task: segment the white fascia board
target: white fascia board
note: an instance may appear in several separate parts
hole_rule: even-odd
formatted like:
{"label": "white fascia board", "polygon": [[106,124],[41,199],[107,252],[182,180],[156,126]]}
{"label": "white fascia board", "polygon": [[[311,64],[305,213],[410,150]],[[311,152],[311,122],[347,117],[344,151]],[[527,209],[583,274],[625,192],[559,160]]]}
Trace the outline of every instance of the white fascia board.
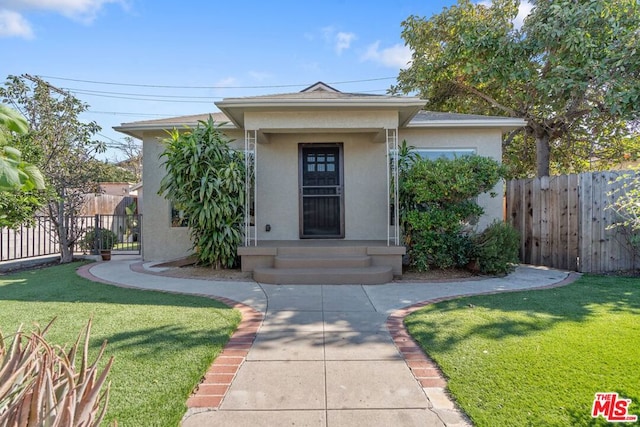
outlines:
{"label": "white fascia board", "polygon": [[464,120],[439,120],[415,122],[411,122],[406,125],[406,128],[502,128],[503,130],[514,129],[526,126],[527,122],[522,119],[510,119],[492,119],[480,120],[476,119]]}

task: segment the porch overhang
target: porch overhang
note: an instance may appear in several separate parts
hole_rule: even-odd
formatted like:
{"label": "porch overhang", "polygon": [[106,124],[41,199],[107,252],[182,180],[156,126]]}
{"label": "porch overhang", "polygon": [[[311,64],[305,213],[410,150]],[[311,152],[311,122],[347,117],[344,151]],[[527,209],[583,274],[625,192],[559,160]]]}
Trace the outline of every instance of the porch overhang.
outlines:
{"label": "porch overhang", "polygon": [[[370,99],[365,97],[355,98],[308,99],[240,98],[230,98],[214,103],[238,128],[249,128],[254,127],[246,122],[247,115],[266,114],[278,114],[289,117],[301,113],[311,113],[318,119],[318,114],[337,113],[348,116],[354,114],[384,112],[392,112],[395,120],[393,127],[402,127],[408,124],[424,105],[424,101],[418,98],[410,97],[377,96]],[[332,126],[326,125],[327,130]]]}

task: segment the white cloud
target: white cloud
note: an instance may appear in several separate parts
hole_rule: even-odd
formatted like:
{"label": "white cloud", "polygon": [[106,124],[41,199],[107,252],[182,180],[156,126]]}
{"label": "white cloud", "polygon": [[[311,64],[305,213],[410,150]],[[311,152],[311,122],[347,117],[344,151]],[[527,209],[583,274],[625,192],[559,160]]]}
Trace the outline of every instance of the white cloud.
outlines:
{"label": "white cloud", "polygon": [[350,48],[351,43],[357,36],[353,33],[338,32],[335,37],[336,44],[335,49],[337,54],[341,54],[343,50]]}
{"label": "white cloud", "polygon": [[[521,0],[519,5],[519,9],[518,13],[516,17],[513,21],[514,26],[516,29],[520,29],[524,23],[524,19],[530,14],[533,7],[533,4],[528,0]],[[486,7],[491,7],[492,3],[492,0],[482,0],[477,3]]]}
{"label": "white cloud", "polygon": [[361,58],[364,61],[372,61],[388,67],[397,68],[406,68],[411,60],[411,50],[406,46],[401,44],[397,44],[387,48],[380,49],[380,41],[376,41],[376,42],[368,46],[367,50]]}
{"label": "white cloud", "polygon": [[27,20],[20,14],[16,12],[8,10],[0,10],[0,37],[20,37],[28,39],[33,38],[33,31]]}
{"label": "white cloud", "polygon": [[328,26],[321,29],[322,38],[329,44],[333,45],[335,52],[339,55],[345,50],[350,48],[352,41],[358,38],[355,33],[339,31],[333,26]]}
{"label": "white cloud", "polygon": [[125,10],[128,6],[128,0],[0,0],[0,11],[3,13],[0,16],[0,37],[6,37],[8,29],[13,29],[13,35],[17,34],[23,37],[33,37],[33,32],[29,23],[24,16],[25,12],[36,10],[57,13],[71,19],[88,25],[94,21],[102,8],[107,4],[120,4]]}

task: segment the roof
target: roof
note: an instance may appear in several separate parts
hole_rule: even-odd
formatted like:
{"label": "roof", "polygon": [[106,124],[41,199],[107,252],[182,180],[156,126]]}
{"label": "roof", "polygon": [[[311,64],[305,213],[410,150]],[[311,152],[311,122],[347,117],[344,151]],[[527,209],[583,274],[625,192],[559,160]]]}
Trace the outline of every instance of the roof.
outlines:
{"label": "roof", "polygon": [[422,110],[413,117],[411,121],[407,124],[407,128],[449,128],[453,126],[460,128],[477,128],[481,127],[486,128],[492,127],[501,129],[505,131],[520,128],[526,125],[526,121],[520,118],[516,118],[499,116],[492,116],[465,114],[445,112],[435,112]]}
{"label": "roof", "polygon": [[527,123],[523,120],[515,118],[426,111],[421,109],[426,101],[413,97],[341,92],[322,82],[318,82],[299,92],[231,98],[227,98],[215,103],[223,112],[218,112],[151,120],[124,123],[113,129],[138,138],[142,138],[142,132],[149,130],[161,130],[196,126],[199,121],[206,121],[210,115],[217,122],[227,122],[223,127],[243,129],[244,125],[244,112],[249,111],[263,111],[271,109],[279,111],[298,111],[304,108],[314,111],[318,110],[339,108],[344,109],[374,110],[379,109],[397,109],[400,126],[409,128],[436,127],[490,127],[499,128],[504,131],[521,127]]}
{"label": "roof", "polygon": [[403,126],[424,106],[425,101],[415,97],[354,93],[341,92],[322,82],[318,82],[298,92],[233,98],[226,98],[214,104],[238,127],[244,127],[244,112],[268,109],[289,110],[299,110],[303,108],[310,110],[335,109],[335,108],[368,110],[383,109],[398,109],[399,123]]}

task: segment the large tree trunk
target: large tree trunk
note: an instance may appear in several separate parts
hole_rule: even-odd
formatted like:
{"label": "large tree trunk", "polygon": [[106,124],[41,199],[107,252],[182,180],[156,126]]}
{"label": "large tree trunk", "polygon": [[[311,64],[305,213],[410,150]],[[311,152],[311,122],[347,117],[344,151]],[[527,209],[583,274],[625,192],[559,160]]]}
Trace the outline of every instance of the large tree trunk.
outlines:
{"label": "large tree trunk", "polygon": [[70,247],[69,242],[69,237],[67,219],[65,215],[64,203],[64,199],[58,203],[58,226],[57,228],[60,253],[61,257],[60,262],[61,264],[73,262],[73,252]]}
{"label": "large tree trunk", "polygon": [[536,144],[536,155],[537,177],[549,176],[550,168],[550,138],[549,134],[542,132],[535,134]]}

